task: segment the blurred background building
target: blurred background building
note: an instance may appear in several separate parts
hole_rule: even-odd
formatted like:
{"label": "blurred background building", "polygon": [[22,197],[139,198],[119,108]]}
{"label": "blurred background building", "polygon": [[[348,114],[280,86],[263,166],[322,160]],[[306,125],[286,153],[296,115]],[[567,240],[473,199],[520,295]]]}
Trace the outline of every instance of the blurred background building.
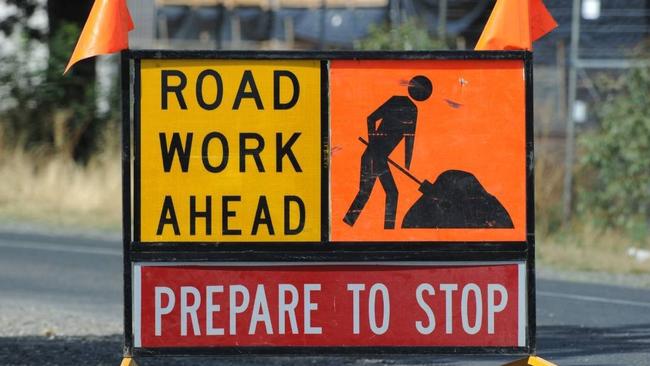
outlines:
{"label": "blurred background building", "polygon": [[[472,49],[481,33],[495,1],[475,0],[127,0],[137,29],[130,33],[130,47],[136,49],[215,49],[219,50],[250,49],[366,49],[362,42],[370,36],[374,26],[389,34],[406,22],[415,22],[419,31],[438,41],[433,48],[452,49]],[[650,0],[544,0],[560,26],[535,44],[537,133],[562,137],[566,134],[567,110],[574,99],[573,118],[581,126],[597,124],[592,105],[603,100],[595,84],[594,76],[604,72],[612,74],[643,62],[637,51],[644,49],[644,42],[650,35]],[[37,8],[27,20],[17,23],[28,28],[41,29],[43,33],[65,21],[82,22],[93,1],[0,0],[0,17],[3,45],[0,54],[16,51],[15,41],[21,37],[14,33],[13,42],[7,42],[7,28],[14,27],[22,12],[14,10],[28,4]],[[575,98],[571,98],[570,73],[575,66],[576,88]],[[47,53],[43,45],[31,45],[40,48],[41,60]],[[99,65],[101,75],[109,69]],[[576,40],[575,49],[572,54],[572,39]],[[413,36],[407,32],[400,37]]]}
{"label": "blurred background building", "polygon": [[418,18],[431,34],[455,40],[454,47],[463,48],[477,39],[492,6],[491,1],[459,0],[454,1],[440,0],[191,0],[135,0],[129,2],[138,29],[132,35],[132,45],[137,48],[212,49],[310,49],[319,48],[352,49],[359,40],[367,37],[370,26],[388,23],[394,25],[411,18]]}

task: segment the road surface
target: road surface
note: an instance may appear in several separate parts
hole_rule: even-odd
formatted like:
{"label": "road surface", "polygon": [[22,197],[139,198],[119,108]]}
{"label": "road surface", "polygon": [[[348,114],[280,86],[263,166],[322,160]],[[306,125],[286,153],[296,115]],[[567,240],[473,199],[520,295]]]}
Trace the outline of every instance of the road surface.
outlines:
{"label": "road surface", "polygon": [[[121,351],[122,279],[121,245],[118,237],[101,240],[96,239],[55,237],[33,234],[0,233],[0,365],[65,365],[76,364],[119,365]],[[623,287],[549,280],[538,279],[537,298],[538,354],[560,366],[579,365],[611,365],[642,366],[650,365],[650,290]],[[252,357],[227,358],[219,360],[220,365],[377,365],[499,365],[517,358],[512,356],[402,356],[376,359],[345,357],[274,358]],[[141,359],[140,365],[180,365],[215,364],[209,360],[165,359]]]}

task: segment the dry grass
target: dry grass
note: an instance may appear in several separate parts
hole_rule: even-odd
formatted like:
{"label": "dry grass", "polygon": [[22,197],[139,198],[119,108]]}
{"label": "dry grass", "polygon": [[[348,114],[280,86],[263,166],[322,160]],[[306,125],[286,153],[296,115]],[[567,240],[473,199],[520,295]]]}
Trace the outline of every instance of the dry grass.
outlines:
{"label": "dry grass", "polygon": [[541,264],[556,268],[577,271],[595,271],[622,274],[650,274],[650,259],[640,261],[628,255],[628,249],[635,247],[647,247],[648,243],[636,243],[620,232],[610,229],[599,229],[590,224],[576,224],[550,236],[538,237],[536,249],[537,259]]}
{"label": "dry grass", "polygon": [[104,152],[96,156],[84,167],[63,156],[51,156],[36,152],[28,153],[22,150],[0,151],[0,207],[0,216],[6,221],[28,222],[50,226],[56,226],[113,230],[119,228],[121,217],[121,190],[120,157],[117,150]]}
{"label": "dry grass", "polygon": [[536,248],[537,260],[542,266],[575,271],[598,271],[622,274],[650,274],[650,259],[641,262],[628,255],[628,249],[634,247],[650,249],[650,237],[641,243],[636,242],[623,232],[608,228],[596,228],[589,218],[577,217],[569,224],[563,224],[561,220],[561,211],[563,180],[564,141],[560,139],[540,138],[536,142],[535,188],[536,214]]}
{"label": "dry grass", "polygon": [[559,138],[547,138],[538,138],[535,144],[536,152],[535,171],[535,197],[536,223],[537,235],[546,236],[558,229],[561,224],[561,205],[564,174],[564,167],[563,163],[564,153],[564,140]]}

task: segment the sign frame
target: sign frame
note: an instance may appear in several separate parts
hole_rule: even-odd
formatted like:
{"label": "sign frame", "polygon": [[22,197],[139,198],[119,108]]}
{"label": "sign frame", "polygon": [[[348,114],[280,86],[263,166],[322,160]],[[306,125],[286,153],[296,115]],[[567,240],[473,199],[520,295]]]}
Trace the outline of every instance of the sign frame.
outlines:
{"label": "sign frame", "polygon": [[[527,51],[268,51],[196,51],[129,50],[121,52],[122,150],[123,257],[124,305],[124,356],[164,356],[271,355],[354,355],[441,354],[532,354],[536,348],[535,247],[534,189],[533,80],[532,53]],[[525,79],[526,235],[526,241],[498,242],[475,241],[469,242],[410,242],[396,243],[374,242],[328,242],[329,226],[329,93],[328,60],[522,60]],[[134,347],[133,326],[133,268],[136,263],[145,263],[274,262],[301,262],[305,263],[328,262],[404,262],[430,262],[487,263],[522,261],[526,263],[526,283],[527,322],[526,347],[285,347],[216,347],[144,348]],[[321,240],[317,242],[279,243],[207,242],[196,243],[180,242],[141,242],[139,234],[140,196],[139,192],[140,178],[139,164],[140,158],[139,135],[141,91],[140,66],[143,59],[164,59],[283,60],[321,60]]]}

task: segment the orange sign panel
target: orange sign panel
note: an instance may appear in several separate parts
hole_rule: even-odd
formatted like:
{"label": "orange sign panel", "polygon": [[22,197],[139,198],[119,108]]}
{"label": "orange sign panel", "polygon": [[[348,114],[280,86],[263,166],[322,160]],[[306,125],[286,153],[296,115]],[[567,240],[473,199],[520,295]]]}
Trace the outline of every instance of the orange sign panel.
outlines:
{"label": "orange sign panel", "polygon": [[411,242],[452,241],[526,241],[526,116],[524,62],[520,60],[353,60],[333,60],[330,67],[331,167],[331,240],[336,242],[365,241]]}

